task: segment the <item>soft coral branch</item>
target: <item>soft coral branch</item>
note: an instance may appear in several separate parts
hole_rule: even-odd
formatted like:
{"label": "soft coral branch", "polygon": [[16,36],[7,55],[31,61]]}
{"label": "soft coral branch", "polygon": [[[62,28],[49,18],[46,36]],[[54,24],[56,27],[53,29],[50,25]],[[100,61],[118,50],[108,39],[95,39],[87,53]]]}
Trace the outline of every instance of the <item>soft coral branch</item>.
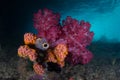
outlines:
{"label": "soft coral branch", "polygon": [[40,10],[36,13],[34,15],[34,20],[33,18],[34,22],[34,26],[38,31],[41,30],[45,30],[45,31],[52,27],[53,26],[57,26],[59,24],[60,16],[58,13],[54,13],[50,10],[46,9],[42,10],[44,11]]}
{"label": "soft coral branch", "polygon": [[58,37],[58,35],[60,31],[58,28],[59,28],[60,15],[58,13],[54,13],[50,10],[46,9],[42,10],[44,11],[40,10],[35,14],[34,15],[34,20],[33,18],[34,22],[34,26],[37,30],[38,31],[38,35],[36,36],[41,37],[42,37],[46,38],[49,43],[51,44],[55,42]]}

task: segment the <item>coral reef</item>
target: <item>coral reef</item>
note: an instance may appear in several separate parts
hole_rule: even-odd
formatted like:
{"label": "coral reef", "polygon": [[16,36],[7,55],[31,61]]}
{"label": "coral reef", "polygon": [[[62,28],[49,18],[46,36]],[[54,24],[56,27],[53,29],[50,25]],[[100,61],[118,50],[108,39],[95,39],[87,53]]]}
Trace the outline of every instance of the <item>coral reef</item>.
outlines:
{"label": "coral reef", "polygon": [[25,45],[20,46],[18,49],[18,54],[19,56],[27,59],[29,58],[33,63],[33,68],[36,73],[36,74],[41,75],[45,74],[46,68],[51,69],[55,67],[59,69],[58,70],[64,67],[66,62],[73,64],[71,65],[75,65],[79,63],[84,64],[88,64],[86,63],[90,62],[93,57],[92,53],[87,49],[85,48],[91,43],[94,33],[92,32],[90,32],[90,25],[88,22],[82,21],[79,22],[78,20],[74,19],[69,16],[64,20],[63,20],[61,25],[60,23],[60,15],[57,13],[52,12],[51,10],[45,9],[43,11],[41,10],[38,11],[38,13],[34,14],[34,26],[38,33],[37,34],[29,33],[25,33],[24,36],[24,43]]}

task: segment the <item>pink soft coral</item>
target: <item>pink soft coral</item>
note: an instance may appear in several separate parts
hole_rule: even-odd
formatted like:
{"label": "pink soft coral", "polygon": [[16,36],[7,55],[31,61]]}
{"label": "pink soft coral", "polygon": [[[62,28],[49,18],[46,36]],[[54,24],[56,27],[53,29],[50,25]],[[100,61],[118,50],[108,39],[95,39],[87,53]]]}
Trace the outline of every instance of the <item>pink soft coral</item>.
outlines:
{"label": "pink soft coral", "polygon": [[82,21],[80,22],[75,19],[70,18],[72,17],[67,17],[65,21],[63,21],[63,30],[62,28],[63,34],[65,37],[64,39],[67,40],[68,49],[71,54],[71,57],[67,57],[69,58],[68,60],[73,64],[81,63],[84,64],[88,63],[92,58],[94,56],[86,49],[85,49],[87,45],[89,45],[93,37],[94,33],[89,31],[90,27],[90,24],[87,22]]}
{"label": "pink soft coral", "polygon": [[90,24],[87,22],[81,21],[79,22],[78,20],[74,19],[69,16],[64,20],[63,21],[61,26],[59,22],[60,18],[60,15],[56,13],[54,13],[50,10],[46,9],[44,11],[43,9],[43,13],[40,9],[34,16],[34,25],[38,32],[38,36],[36,37],[41,37],[46,38],[46,39],[49,43],[51,47],[55,47],[57,45],[61,43],[64,44],[66,44],[68,48],[69,53],[70,53],[67,58],[68,61],[73,64],[79,64],[77,63],[85,64],[89,62],[92,58],[93,56],[91,52],[86,49],[86,45],[87,46],[91,43],[94,33],[89,31],[90,27]]}
{"label": "pink soft coral", "polygon": [[42,10],[44,11],[40,10],[39,9],[38,13],[34,14],[34,20],[33,18],[34,22],[34,26],[37,30],[38,31],[38,35],[36,36],[41,37],[47,38],[46,39],[50,44],[54,43],[59,36],[58,36],[60,32],[60,30],[58,28],[60,19],[60,15],[58,13],[54,13],[50,10],[46,9]]}

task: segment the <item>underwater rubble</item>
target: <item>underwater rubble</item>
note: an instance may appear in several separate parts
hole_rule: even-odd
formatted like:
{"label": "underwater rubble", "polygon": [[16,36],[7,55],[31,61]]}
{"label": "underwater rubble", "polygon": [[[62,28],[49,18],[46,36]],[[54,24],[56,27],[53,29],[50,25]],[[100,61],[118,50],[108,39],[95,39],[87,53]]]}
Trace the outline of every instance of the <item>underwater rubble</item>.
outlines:
{"label": "underwater rubble", "polygon": [[[98,41],[97,43],[92,43],[92,45],[88,48],[94,53],[94,57],[93,60],[89,63],[85,65],[80,65],[80,64],[75,66],[71,66],[68,64],[65,65],[61,71],[62,72],[49,71],[48,70],[44,76],[38,76],[40,78],[36,80],[120,80],[120,75],[119,77],[120,71],[120,58],[118,57],[120,53],[120,48],[119,43],[101,43],[101,45]],[[17,57],[16,59],[16,53],[9,53],[10,54],[15,54],[13,55],[8,57],[6,52],[8,52],[9,48],[12,48],[13,51],[10,52],[13,52],[17,48],[15,47],[10,47],[6,48],[2,48],[0,51],[0,56],[4,56],[4,57],[0,57],[0,80],[31,80],[32,76],[37,76],[31,68],[28,64],[30,64],[29,61],[22,59],[21,59]],[[5,58],[10,60],[5,61]],[[110,54],[110,52],[112,48],[112,52]],[[113,47],[116,46],[116,48]],[[104,54],[104,58],[103,56]],[[1,59],[3,58],[3,60]],[[33,80],[35,80],[34,78]],[[108,46],[109,45],[111,46]]]}

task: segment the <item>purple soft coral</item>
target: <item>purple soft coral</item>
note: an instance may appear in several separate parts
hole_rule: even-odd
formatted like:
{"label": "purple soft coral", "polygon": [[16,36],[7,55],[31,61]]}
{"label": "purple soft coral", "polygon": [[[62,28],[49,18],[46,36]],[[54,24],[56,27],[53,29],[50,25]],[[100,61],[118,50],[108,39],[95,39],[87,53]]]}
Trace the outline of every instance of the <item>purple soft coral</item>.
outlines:
{"label": "purple soft coral", "polygon": [[77,63],[85,64],[89,62],[92,58],[93,57],[92,53],[88,50],[86,49],[86,45],[87,46],[91,43],[94,33],[92,32],[90,32],[90,27],[91,25],[87,22],[81,21],[79,22],[78,20],[74,19],[69,16],[64,20],[63,19],[62,26],[61,26],[59,22],[60,18],[60,15],[58,13],[54,13],[50,10],[46,9],[44,11],[43,9],[43,13],[40,9],[35,15],[34,18],[34,25],[38,32],[38,37],[42,37],[46,39],[49,43],[51,47],[55,47],[57,44],[62,43],[67,45],[68,46],[68,50],[70,54],[69,55],[67,58],[68,61],[72,64],[79,64]]}
{"label": "purple soft coral", "polygon": [[72,17],[67,17],[65,21],[63,21],[63,33],[65,37],[64,39],[67,40],[68,50],[70,53],[71,57],[68,57],[68,61],[73,64],[79,64],[77,63],[85,64],[89,62],[92,58],[93,56],[86,48],[87,45],[89,45],[93,37],[94,33],[89,31],[90,27],[90,24],[87,22],[82,21],[80,22],[75,19],[70,18]]}
{"label": "purple soft coral", "polygon": [[38,35],[36,36],[41,37],[46,38],[46,39],[50,44],[54,43],[59,36],[58,36],[60,32],[59,28],[58,30],[59,25],[60,15],[58,13],[54,13],[50,10],[46,9],[44,9],[42,13],[42,10],[39,10],[38,13],[34,14],[34,20],[33,18],[34,22],[34,26],[37,30],[38,31]]}

